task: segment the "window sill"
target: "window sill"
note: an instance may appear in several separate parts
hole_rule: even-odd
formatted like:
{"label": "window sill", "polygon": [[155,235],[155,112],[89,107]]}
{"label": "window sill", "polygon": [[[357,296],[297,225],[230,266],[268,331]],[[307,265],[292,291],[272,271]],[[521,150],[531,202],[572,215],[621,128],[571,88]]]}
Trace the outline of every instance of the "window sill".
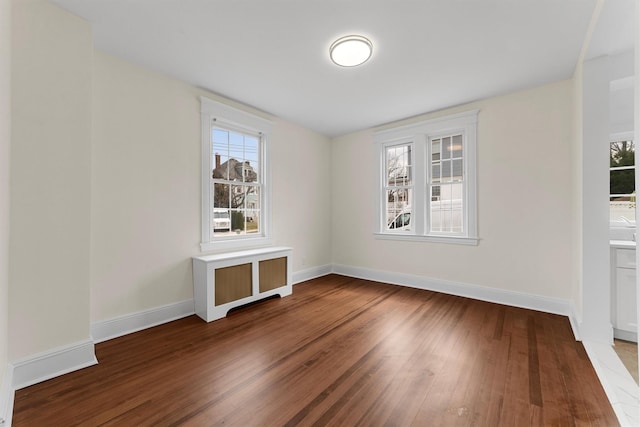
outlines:
{"label": "window sill", "polygon": [[264,246],[268,246],[272,245],[272,239],[268,237],[252,237],[250,238],[237,238],[225,240],[218,240],[210,242],[205,242],[200,244],[201,252],[225,250],[248,249]]}
{"label": "window sill", "polygon": [[440,243],[476,246],[479,244],[479,238],[456,236],[435,236],[417,235],[394,233],[382,233],[378,232],[374,233],[375,239],[386,240],[413,241],[425,242]]}

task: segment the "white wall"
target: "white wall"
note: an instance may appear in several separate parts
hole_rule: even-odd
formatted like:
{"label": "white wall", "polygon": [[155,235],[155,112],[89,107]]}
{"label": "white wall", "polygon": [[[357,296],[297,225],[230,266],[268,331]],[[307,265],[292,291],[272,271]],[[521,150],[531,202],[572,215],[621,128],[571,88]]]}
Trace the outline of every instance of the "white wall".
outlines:
{"label": "white wall", "polygon": [[44,0],[12,2],[12,128],[10,190],[10,222],[9,355],[11,361],[89,338],[89,284],[91,101],[92,38],[89,24]]}
{"label": "white wall", "polygon": [[193,88],[96,51],[94,55],[93,103],[94,117],[91,182],[92,193],[91,226],[91,316],[93,321],[106,319],[192,298],[190,256],[198,252],[200,193],[199,101]]}
{"label": "white wall", "polygon": [[328,138],[286,121],[276,119],[273,135],[273,142],[271,156],[273,197],[272,201],[273,223],[273,233],[276,245],[292,246],[294,250],[293,259],[293,273],[331,264],[331,142]]}
{"label": "white wall", "polygon": [[[600,56],[578,64],[574,78],[577,94],[575,103],[576,147],[574,157],[578,162],[578,184],[574,190],[574,202],[579,206],[575,216],[579,219],[579,227],[574,239],[580,259],[575,263],[580,279],[580,285],[574,293],[574,302],[577,296],[578,317],[583,321],[580,328],[583,340],[610,343],[613,338],[610,317],[610,255],[609,240],[612,232],[609,225],[609,148],[608,143],[611,132],[629,131],[633,129],[633,113],[624,111],[630,105],[618,103],[612,89],[620,88],[619,83],[629,84],[633,74],[633,51],[628,51],[609,56]],[[630,231],[617,229],[617,233]]]}
{"label": "white wall", "polygon": [[606,285],[610,282],[609,211],[609,147],[607,143],[609,136],[610,65],[608,57],[602,56],[583,63],[582,68],[583,77],[582,96],[583,107],[582,148],[582,257],[583,322],[581,326],[582,339],[610,343],[613,339],[610,318],[610,287]]}
{"label": "white wall", "polygon": [[91,317],[93,322],[105,320],[193,298],[191,257],[200,255],[200,150],[200,94],[264,116],[274,121],[271,149],[273,232],[274,244],[294,247],[294,272],[330,263],[330,213],[329,182],[330,142],[328,138],[282,120],[243,107],[217,96],[103,53],[96,51],[94,56],[93,119],[91,242]]}
{"label": "white wall", "polygon": [[10,112],[11,102],[10,72],[11,68],[11,22],[10,17],[11,5],[9,0],[0,0],[0,95],[0,146],[0,417],[5,417],[4,408],[6,397],[3,392],[7,387],[4,382],[7,376],[8,356],[8,347],[9,343],[8,334],[9,327],[8,319],[9,266],[8,262],[9,254],[9,200],[10,134],[11,116]]}
{"label": "white wall", "polygon": [[332,246],[333,262],[338,264],[407,274],[569,300],[572,296],[572,283],[576,280],[572,271],[572,230],[574,217],[571,193],[574,187],[572,151],[573,131],[573,84],[568,80],[419,117],[410,121],[417,121],[461,111],[479,108],[478,141],[478,223],[480,242],[478,246],[380,240],[374,239],[375,175],[376,160],[371,130],[335,138],[332,148]]}

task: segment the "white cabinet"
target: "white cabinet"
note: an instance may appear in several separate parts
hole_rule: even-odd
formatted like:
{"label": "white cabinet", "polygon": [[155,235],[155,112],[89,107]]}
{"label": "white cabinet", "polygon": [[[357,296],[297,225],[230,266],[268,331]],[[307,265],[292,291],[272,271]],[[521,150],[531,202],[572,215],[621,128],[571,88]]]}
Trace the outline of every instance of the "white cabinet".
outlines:
{"label": "white cabinet", "polygon": [[225,317],[230,309],[268,297],[276,295],[283,297],[292,294],[292,265],[291,261],[292,249],[287,247],[272,247],[260,249],[197,257],[193,257],[193,268],[195,311],[197,315],[207,322]]}
{"label": "white cabinet", "polygon": [[614,324],[614,337],[622,339],[637,342],[637,313],[636,290],[636,264],[635,249],[624,249],[616,248],[614,256],[615,264],[613,267],[614,284],[613,288],[614,292],[614,307],[612,319]]}

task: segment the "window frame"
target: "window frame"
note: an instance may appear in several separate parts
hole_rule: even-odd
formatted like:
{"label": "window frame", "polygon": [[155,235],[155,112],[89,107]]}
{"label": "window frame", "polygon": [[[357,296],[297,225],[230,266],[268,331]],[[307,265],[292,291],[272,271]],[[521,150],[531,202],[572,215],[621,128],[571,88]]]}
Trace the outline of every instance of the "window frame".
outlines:
{"label": "window frame", "polygon": [[[271,226],[271,196],[269,158],[269,144],[273,123],[266,119],[205,97],[201,96],[201,139],[202,151],[201,186],[201,252],[220,249],[228,249],[247,248],[271,244],[270,230]],[[241,234],[215,237],[212,230],[214,209],[211,197],[211,172],[214,166],[214,161],[212,153],[212,130],[214,126],[219,128],[249,135],[259,135],[259,166],[258,170],[260,186],[260,232],[253,235]]]}
{"label": "window frame", "polygon": [[[420,241],[469,245],[477,245],[479,241],[477,230],[477,168],[476,164],[477,150],[477,125],[479,109],[426,120],[417,123],[385,129],[374,133],[374,143],[379,163],[377,169],[376,192],[377,201],[375,238],[393,240]],[[462,134],[463,154],[463,232],[459,233],[430,231],[430,186],[432,182],[431,159],[431,139]],[[412,208],[412,218],[410,230],[388,230],[386,220],[386,201],[384,196],[386,176],[386,151],[389,146],[413,143],[413,162],[412,169],[414,190]]]}
{"label": "window frame", "polygon": [[[394,187],[407,187],[408,192],[413,196],[407,198],[412,200],[415,196],[417,184],[416,182],[417,176],[414,165],[415,164],[416,150],[416,143],[410,138],[400,138],[402,139],[384,142],[381,150],[382,164],[381,168],[385,171],[381,176],[381,189],[378,191],[386,194],[387,189]],[[387,162],[387,149],[394,147],[399,147],[401,146],[407,146],[411,147],[413,162],[410,166],[411,184],[403,186],[390,186],[384,177],[386,176]],[[380,195],[382,201],[381,214],[380,216],[384,224],[381,225],[382,229],[386,228],[386,221],[385,214],[387,211],[387,200]],[[410,231],[414,230],[414,222],[412,221],[409,225],[409,230],[403,230],[399,229],[387,230],[388,233],[403,235]],[[408,205],[412,205],[410,201]]]}

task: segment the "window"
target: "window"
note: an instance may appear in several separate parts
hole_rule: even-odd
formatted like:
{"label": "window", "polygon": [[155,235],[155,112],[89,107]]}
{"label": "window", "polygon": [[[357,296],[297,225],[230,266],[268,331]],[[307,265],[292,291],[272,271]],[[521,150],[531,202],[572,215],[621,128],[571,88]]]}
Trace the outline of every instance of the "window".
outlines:
{"label": "window", "polygon": [[376,236],[385,239],[418,240],[467,244],[477,244],[475,167],[476,159],[476,129],[478,110],[377,132],[375,140],[380,159],[380,176],[378,193],[380,197]]}
{"label": "window", "polygon": [[239,247],[265,243],[268,238],[269,196],[267,165],[267,143],[272,122],[203,97],[201,101],[202,135],[202,251],[223,247]]}
{"label": "window", "polygon": [[635,185],[635,146],[631,134],[620,134],[612,136],[610,144],[610,220],[612,225],[625,226],[630,227],[635,225],[635,208],[636,204]]}
{"label": "window", "polygon": [[384,193],[386,200],[386,211],[389,229],[393,229],[397,230],[410,228],[411,204],[413,189],[411,156],[412,150],[412,144],[402,144],[385,147],[385,182]]}
{"label": "window", "polygon": [[464,216],[462,200],[463,200],[465,175],[463,168],[464,161],[463,152],[463,133],[457,133],[430,139],[430,149],[431,174],[428,181],[430,200],[429,218],[431,232],[446,233],[461,235],[464,233]]}

